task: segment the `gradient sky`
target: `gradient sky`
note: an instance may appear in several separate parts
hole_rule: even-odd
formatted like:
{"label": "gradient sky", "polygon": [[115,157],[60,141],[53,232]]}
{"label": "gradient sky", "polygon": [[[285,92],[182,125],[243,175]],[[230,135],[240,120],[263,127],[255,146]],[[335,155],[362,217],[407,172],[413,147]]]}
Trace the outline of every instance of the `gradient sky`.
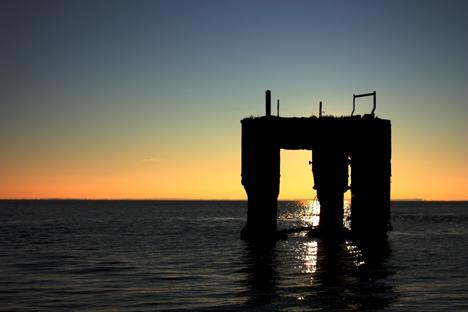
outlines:
{"label": "gradient sky", "polygon": [[[468,1],[460,1],[115,1],[1,1],[0,7],[0,198],[156,198],[245,199],[246,195],[240,183],[240,118],[264,113],[264,91],[271,88],[273,99],[281,99],[281,116],[309,116],[318,112],[318,101],[323,100],[325,114],[350,115],[353,94],[377,90],[377,116],[393,120],[392,198],[453,199],[468,199]],[[282,179],[280,198],[314,198],[309,164],[310,151],[282,151]],[[369,100],[359,102],[357,113],[367,113],[372,108]]]}

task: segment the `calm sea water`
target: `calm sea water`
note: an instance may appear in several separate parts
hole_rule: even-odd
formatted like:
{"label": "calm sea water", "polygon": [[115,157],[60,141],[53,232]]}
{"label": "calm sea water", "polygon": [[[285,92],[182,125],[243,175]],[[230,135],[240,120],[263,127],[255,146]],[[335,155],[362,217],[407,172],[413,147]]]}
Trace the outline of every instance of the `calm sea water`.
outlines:
{"label": "calm sea water", "polygon": [[[391,205],[394,231],[389,234],[388,244],[369,250],[347,241],[337,245],[299,235],[265,248],[254,248],[239,239],[239,232],[245,222],[246,202],[154,201],[0,201],[0,311],[354,311],[358,310],[413,311],[468,311],[468,202],[396,202]],[[315,210],[308,202],[281,202],[280,207],[279,228],[316,223]]]}

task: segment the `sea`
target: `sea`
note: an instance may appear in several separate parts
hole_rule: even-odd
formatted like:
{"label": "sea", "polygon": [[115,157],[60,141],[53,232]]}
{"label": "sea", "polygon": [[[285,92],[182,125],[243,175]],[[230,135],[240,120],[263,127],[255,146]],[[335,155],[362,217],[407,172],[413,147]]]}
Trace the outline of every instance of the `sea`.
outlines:
{"label": "sea", "polygon": [[[468,311],[468,202],[398,201],[391,204],[393,231],[389,233],[388,239],[377,246],[365,247],[351,240],[331,242],[297,233],[273,244],[255,246],[240,239],[240,231],[245,224],[247,205],[245,201],[61,200],[2,200],[0,204],[0,311]],[[278,213],[278,228],[283,229],[311,225],[318,222],[316,201],[280,201]]]}

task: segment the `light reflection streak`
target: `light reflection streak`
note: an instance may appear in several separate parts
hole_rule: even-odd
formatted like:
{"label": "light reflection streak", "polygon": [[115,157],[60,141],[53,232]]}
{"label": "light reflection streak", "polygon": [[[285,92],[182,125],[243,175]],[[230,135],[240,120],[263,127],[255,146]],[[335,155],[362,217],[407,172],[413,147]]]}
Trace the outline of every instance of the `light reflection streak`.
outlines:
{"label": "light reflection streak", "polygon": [[[304,242],[300,251],[300,259],[302,263],[302,273],[314,274],[317,270],[317,258],[318,242],[314,240],[312,241]],[[315,199],[313,200],[300,202],[301,209],[297,212],[300,219],[304,222],[314,227],[319,226],[320,216],[320,205],[319,200]],[[353,263],[357,268],[365,264],[364,258],[362,250],[351,241],[346,241],[346,250],[351,254]],[[350,230],[351,228],[351,204],[349,200],[345,200],[343,205],[344,211],[343,226]]]}
{"label": "light reflection streak", "polygon": [[351,202],[348,200],[344,200],[343,207],[343,225],[346,229],[351,230]]}
{"label": "light reflection streak", "polygon": [[317,241],[310,241],[304,243],[304,253],[303,255],[304,271],[302,272],[312,274],[316,272],[317,268]]}
{"label": "light reflection streak", "polygon": [[[319,201],[316,199],[312,200],[299,202],[302,209],[301,208],[299,217],[303,221],[314,227],[318,227],[320,222],[320,211],[321,207]],[[343,215],[343,226],[349,230],[351,229],[351,204],[349,200],[344,200],[343,207],[344,208]]]}
{"label": "light reflection streak", "polygon": [[352,243],[351,241],[346,241],[346,248],[348,252],[352,255],[354,265],[357,267],[359,267],[365,264],[363,254],[360,248]]}
{"label": "light reflection streak", "polygon": [[309,224],[314,227],[316,227],[319,225],[320,217],[320,204],[319,202],[316,198],[315,200],[302,202],[301,204],[303,208],[303,212],[301,218],[303,221]]}
{"label": "light reflection streak", "polygon": [[[317,258],[318,244],[316,240],[312,241],[307,241],[300,245],[297,251],[297,260],[299,260],[299,265],[297,268],[303,273],[310,274],[314,274],[317,270]],[[313,276],[310,278],[313,279]]]}

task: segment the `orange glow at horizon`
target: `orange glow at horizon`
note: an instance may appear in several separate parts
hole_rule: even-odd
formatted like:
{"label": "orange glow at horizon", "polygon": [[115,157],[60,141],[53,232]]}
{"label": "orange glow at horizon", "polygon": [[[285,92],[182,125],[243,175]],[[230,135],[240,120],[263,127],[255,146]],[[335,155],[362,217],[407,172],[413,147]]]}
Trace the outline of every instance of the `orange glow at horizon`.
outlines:
{"label": "orange glow at horizon", "polygon": [[[83,164],[74,170],[72,165],[53,168],[46,165],[42,171],[31,164],[21,170],[13,168],[5,171],[1,178],[0,198],[7,199],[60,198],[105,199],[226,199],[230,200],[247,199],[240,180],[240,159],[236,151],[226,151],[212,156],[194,155],[190,158],[177,157],[167,160],[161,160],[149,158],[122,161],[121,167],[113,163],[106,166],[98,162],[101,167],[93,167],[93,163]],[[466,200],[467,176],[464,171],[448,165],[435,168],[429,166],[429,160],[416,161],[412,157],[396,153],[393,160],[392,189],[392,199],[461,200]],[[280,200],[311,199],[315,197],[311,167],[308,162],[311,158],[311,151],[287,151],[281,150],[281,165]],[[345,197],[350,197],[348,192]]]}

